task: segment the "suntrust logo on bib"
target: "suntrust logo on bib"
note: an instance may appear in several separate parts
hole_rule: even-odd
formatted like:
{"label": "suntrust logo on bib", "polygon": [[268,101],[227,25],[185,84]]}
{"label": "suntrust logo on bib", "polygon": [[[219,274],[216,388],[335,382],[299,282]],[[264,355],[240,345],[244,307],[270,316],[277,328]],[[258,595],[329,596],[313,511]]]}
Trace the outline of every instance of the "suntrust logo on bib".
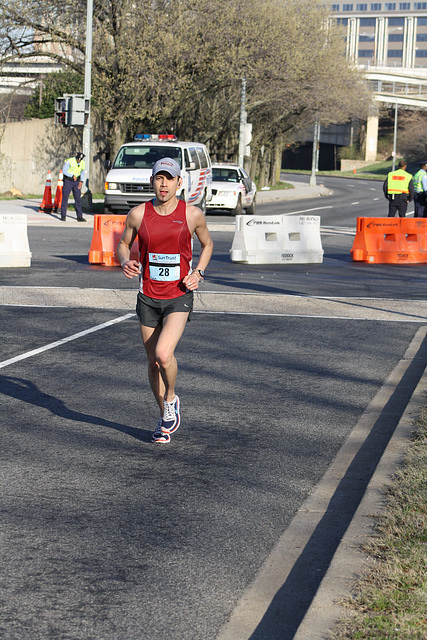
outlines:
{"label": "suntrust logo on bib", "polygon": [[149,260],[151,263],[162,264],[160,263],[167,264],[173,264],[179,262],[180,258],[180,254],[159,254],[149,253]]}

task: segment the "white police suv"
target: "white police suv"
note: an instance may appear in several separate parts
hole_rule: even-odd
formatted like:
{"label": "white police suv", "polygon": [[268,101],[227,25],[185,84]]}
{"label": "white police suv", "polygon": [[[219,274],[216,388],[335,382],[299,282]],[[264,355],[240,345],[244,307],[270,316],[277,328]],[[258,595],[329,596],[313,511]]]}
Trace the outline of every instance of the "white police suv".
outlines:
{"label": "white police suv", "polygon": [[245,170],[237,164],[227,163],[212,163],[212,198],[207,205],[208,209],[225,209],[230,211],[231,215],[239,215],[245,212],[249,214],[254,214],[256,209],[256,187]]}
{"label": "white police suv", "polygon": [[206,146],[200,143],[178,141],[175,135],[164,135],[138,134],[133,142],[122,145],[106,177],[105,188],[104,213],[127,214],[132,207],[152,199],[154,195],[150,185],[150,180],[153,166],[158,159],[169,157],[175,159],[181,168],[182,186],[177,193],[179,198],[197,206],[205,213],[207,204],[212,196],[212,174],[210,157]]}

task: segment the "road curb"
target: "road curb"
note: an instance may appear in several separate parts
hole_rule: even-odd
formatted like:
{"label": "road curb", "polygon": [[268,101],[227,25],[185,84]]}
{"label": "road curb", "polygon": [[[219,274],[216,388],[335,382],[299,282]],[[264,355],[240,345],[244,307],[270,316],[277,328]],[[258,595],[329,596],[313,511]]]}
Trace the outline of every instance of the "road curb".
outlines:
{"label": "road curb", "polygon": [[[330,640],[333,628],[339,619],[349,614],[341,603],[343,599],[350,596],[355,583],[361,576],[363,572],[373,565],[373,560],[363,552],[362,547],[375,533],[376,518],[387,508],[387,501],[384,489],[391,481],[397,470],[402,464],[414,431],[414,424],[418,418],[423,407],[427,405],[427,372],[424,372],[387,446],[373,475],[358,509],[340,544],[312,603],[295,635],[293,640]],[[423,327],[417,333],[410,347],[412,353],[407,353],[404,357],[415,357],[416,353],[427,333],[427,327]]]}
{"label": "road curb", "polygon": [[[390,436],[354,512],[346,514],[347,501],[351,503],[353,487],[356,493],[360,472],[353,462],[365,454],[367,438],[372,438],[368,445],[374,450],[378,439],[385,438],[383,433],[374,433],[374,427],[382,417],[386,423],[392,423],[393,411],[389,404],[399,382],[410,376],[409,370],[427,333],[427,325],[418,330],[406,352],[364,412],[320,482],[303,504],[235,608],[229,620],[215,640],[279,640],[331,640],[330,632],[344,611],[340,602],[350,595],[352,586],[368,565],[368,560],[360,547],[374,531],[374,517],[385,507],[384,488],[401,463],[413,431],[413,422],[427,401],[427,373],[420,378],[404,412]],[[348,515],[352,517],[334,547],[334,538]]]}

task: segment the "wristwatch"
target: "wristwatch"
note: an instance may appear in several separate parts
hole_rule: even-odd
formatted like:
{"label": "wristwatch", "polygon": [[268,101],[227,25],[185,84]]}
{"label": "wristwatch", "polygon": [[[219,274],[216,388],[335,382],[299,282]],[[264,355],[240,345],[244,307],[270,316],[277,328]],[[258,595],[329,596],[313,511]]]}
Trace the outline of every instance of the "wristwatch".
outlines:
{"label": "wristwatch", "polygon": [[201,277],[202,279],[204,276],[204,271],[199,269],[195,269],[194,268],[193,273],[198,273]]}

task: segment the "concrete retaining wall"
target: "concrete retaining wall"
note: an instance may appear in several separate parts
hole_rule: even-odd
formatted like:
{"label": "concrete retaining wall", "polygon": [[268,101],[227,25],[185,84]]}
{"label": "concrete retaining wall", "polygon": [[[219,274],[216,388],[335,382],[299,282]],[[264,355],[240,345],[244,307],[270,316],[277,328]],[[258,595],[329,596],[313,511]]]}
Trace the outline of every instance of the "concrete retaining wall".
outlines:
{"label": "concrete retaining wall", "polygon": [[[52,184],[53,192],[56,187],[59,173],[66,159],[82,148],[82,128],[67,128],[54,124],[54,118],[47,119],[33,119],[1,125],[0,134],[0,193],[4,193],[13,187],[20,190],[22,194],[31,194],[38,195],[43,194],[48,170],[52,171]],[[103,153],[98,151],[105,148],[101,135],[95,135],[92,148],[93,154],[91,169],[90,186],[91,192],[103,192],[105,175],[104,163],[105,157]]]}

